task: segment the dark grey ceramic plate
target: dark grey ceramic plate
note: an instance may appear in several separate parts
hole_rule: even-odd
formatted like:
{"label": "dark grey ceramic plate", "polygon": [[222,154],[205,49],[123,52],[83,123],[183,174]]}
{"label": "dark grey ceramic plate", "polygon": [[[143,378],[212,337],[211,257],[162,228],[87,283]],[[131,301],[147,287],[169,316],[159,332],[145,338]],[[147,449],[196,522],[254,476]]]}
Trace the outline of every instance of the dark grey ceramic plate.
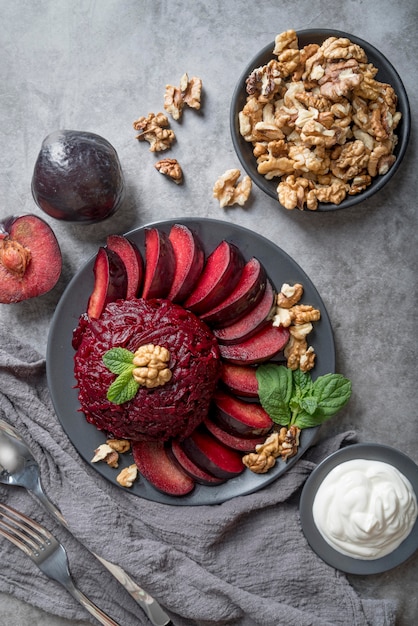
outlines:
{"label": "dark grey ceramic plate", "polygon": [[345,555],[335,550],[325,541],[314,523],[312,509],[315,496],[320,485],[330,471],[339,464],[354,459],[363,459],[381,461],[392,465],[400,471],[411,483],[418,499],[418,465],[406,455],[394,448],[380,444],[364,443],[349,446],[334,453],[321,462],[308,478],[303,489],[300,502],[300,517],[303,531],[311,547],[325,562],[339,570],[352,574],[364,575],[380,573],[398,566],[410,557],[418,549],[418,519],[409,535],[396,550],[385,556],[377,559],[369,560],[356,559]]}
{"label": "dark grey ceramic plate", "polygon": [[[370,186],[362,193],[348,197],[338,205],[323,203],[319,203],[317,211],[328,211],[347,208],[365,200],[369,198],[381,189],[390,180],[397,170],[405,154],[409,139],[411,122],[409,102],[405,88],[399,75],[388,59],[373,46],[367,42],[353,35],[340,31],[324,29],[310,29],[297,31],[300,48],[310,43],[321,44],[330,36],[345,37],[362,47],[365,51],[369,61],[379,70],[375,78],[382,82],[390,84],[398,95],[398,109],[402,114],[402,119],[397,129],[398,143],[395,149],[396,161],[385,175],[376,177]],[[278,179],[268,180],[257,172],[257,164],[252,151],[252,144],[245,141],[239,131],[238,113],[242,110],[246,101],[245,81],[253,69],[266,64],[275,57],[272,53],[274,46],[274,40],[260,51],[247,65],[239,79],[233,95],[230,111],[230,126],[233,144],[238,157],[244,169],[258,187],[271,197],[277,200],[277,191]],[[316,211],[304,211],[310,213]]]}
{"label": "dark grey ceramic plate", "polygon": [[[47,374],[49,387],[55,409],[62,426],[75,447],[86,462],[90,463],[95,450],[106,438],[92,425],[87,423],[79,408],[73,368],[74,352],[71,345],[73,329],[77,326],[79,317],[86,309],[89,296],[93,288],[93,271],[94,257],[78,272],[67,287],[56,309],[49,332],[47,351]],[[255,256],[263,263],[272,282],[279,289],[284,282],[301,282],[304,287],[304,301],[321,310],[321,320],[317,322],[311,336],[311,341],[316,350],[317,362],[314,372],[315,376],[335,371],[335,355],[332,328],[324,305],[316,289],[304,271],[282,250],[269,240],[244,228],[222,221],[207,219],[179,219],[150,224],[168,233],[174,223],[183,223],[195,231],[203,241],[206,253],[210,253],[223,239],[233,242],[239,247],[246,259]],[[158,502],[177,505],[197,505],[221,503],[235,496],[248,494],[258,490],[276,479],[297,461],[314,441],[317,428],[303,431],[299,453],[287,463],[280,462],[266,475],[257,475],[247,470],[241,475],[220,486],[212,487],[197,485],[192,494],[177,498],[160,493],[143,479],[136,481],[130,493]],[[120,488],[116,480],[117,471],[102,463],[91,464],[96,471]],[[144,226],[126,235],[144,252]],[[132,457],[125,454],[120,469],[132,463]]]}

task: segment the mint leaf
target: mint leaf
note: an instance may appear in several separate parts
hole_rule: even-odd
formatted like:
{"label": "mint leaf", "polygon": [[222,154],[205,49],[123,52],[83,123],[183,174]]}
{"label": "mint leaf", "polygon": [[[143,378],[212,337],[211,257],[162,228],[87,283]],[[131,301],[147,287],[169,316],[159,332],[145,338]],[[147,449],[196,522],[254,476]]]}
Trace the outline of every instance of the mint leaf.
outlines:
{"label": "mint leaf", "polygon": [[103,355],[103,361],[105,365],[112,373],[117,374],[122,374],[128,367],[131,372],[134,367],[133,362],[134,354],[128,350],[120,347],[116,347],[109,350]]}
{"label": "mint leaf", "polygon": [[[317,378],[312,385],[312,395],[318,403],[313,413],[308,410],[308,406],[304,406],[304,410],[299,412],[293,423],[301,429],[311,427],[317,426],[331,418],[334,415],[347,403],[351,395],[351,382],[340,374],[327,374]],[[304,401],[309,400],[306,397]]]}
{"label": "mint leaf", "polygon": [[113,403],[119,405],[129,401],[136,395],[140,384],[136,382],[132,375],[132,368],[128,369],[126,368],[121,374],[120,373],[110,386],[107,392],[107,399]]}
{"label": "mint leaf", "polygon": [[317,410],[318,404],[317,399],[313,396],[308,396],[302,398],[299,404],[301,409],[307,413],[311,416],[314,415],[316,410]]}
{"label": "mint leaf", "polygon": [[299,369],[292,371],[294,385],[298,390],[299,394],[297,395],[301,396],[306,393],[309,392],[312,386],[312,381],[309,372],[303,372]]}
{"label": "mint leaf", "polygon": [[292,371],[286,367],[272,364],[267,364],[258,366],[256,373],[258,384],[258,392],[261,405],[275,423],[282,425],[286,425],[290,422],[291,414],[289,404],[293,391],[293,386]]}

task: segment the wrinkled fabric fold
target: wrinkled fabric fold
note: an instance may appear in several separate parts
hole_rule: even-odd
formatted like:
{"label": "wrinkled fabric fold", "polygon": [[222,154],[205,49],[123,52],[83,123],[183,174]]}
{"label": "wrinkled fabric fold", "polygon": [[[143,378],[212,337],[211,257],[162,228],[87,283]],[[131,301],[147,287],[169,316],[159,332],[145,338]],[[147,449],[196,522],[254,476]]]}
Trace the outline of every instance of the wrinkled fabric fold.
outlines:
{"label": "wrinkled fabric fold", "polygon": [[[82,460],[65,434],[53,409],[47,386],[44,359],[29,346],[23,345],[0,323],[0,417],[14,426],[26,440],[39,464],[43,488],[63,513],[74,536],[59,526],[24,489],[0,485],[0,500],[33,517],[54,533],[66,546],[72,573],[79,587],[123,626],[149,625],[149,621],[129,595],[91,555],[86,547],[121,566],[142,586],[158,600],[169,614],[175,626],[265,626],[285,624],[289,626],[395,626],[396,605],[389,600],[361,600],[343,574],[326,565],[310,549],[301,530],[298,508],[301,487],[318,462],[337,449],[354,441],[356,433],[348,432],[320,441],[291,469],[267,487],[251,495],[238,497],[220,505],[189,507],[165,505],[148,501],[110,484]],[[2,564],[0,571],[0,589],[54,614],[73,619],[93,620],[65,591],[44,577],[20,551],[0,537]]]}

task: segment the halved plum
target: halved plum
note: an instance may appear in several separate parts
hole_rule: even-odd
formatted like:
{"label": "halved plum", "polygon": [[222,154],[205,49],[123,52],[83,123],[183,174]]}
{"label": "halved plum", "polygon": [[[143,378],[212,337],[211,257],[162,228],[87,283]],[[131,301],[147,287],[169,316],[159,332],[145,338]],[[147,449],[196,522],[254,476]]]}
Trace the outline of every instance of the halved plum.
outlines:
{"label": "halved plum", "polygon": [[168,235],[164,232],[154,227],[145,229],[145,274],[142,295],[143,299],[166,298],[170,290],[174,278],[175,262],[175,258],[173,248]]}
{"label": "halved plum", "polygon": [[118,254],[125,265],[127,274],[127,287],[126,298],[128,299],[137,296],[142,283],[144,271],[144,264],[142,256],[136,244],[132,242],[122,235],[109,235],[107,238],[107,248]]}
{"label": "halved plum", "polygon": [[181,444],[187,455],[189,455],[193,462],[204,470],[220,478],[226,479],[230,479],[242,473],[245,468],[242,462],[241,456],[238,452],[223,444],[209,433],[206,428],[199,426],[190,436],[183,440]]}
{"label": "halved plum", "polygon": [[62,255],[55,235],[49,225],[42,219],[34,215],[29,214],[18,217],[9,217],[0,224],[0,302],[7,304],[15,303],[47,293],[56,285],[61,274],[62,268]]}
{"label": "halved plum", "polygon": [[244,265],[238,284],[220,304],[214,308],[204,313],[200,316],[202,320],[211,326],[228,326],[241,318],[256,306],[262,298],[266,288],[267,276],[264,267],[257,258],[253,257]]}
{"label": "halved plum", "polygon": [[249,452],[254,451],[256,445],[264,443],[266,436],[250,437],[239,436],[232,434],[229,432],[213,419],[208,417],[203,421],[204,425],[211,434],[222,443],[227,446],[240,452]]}
{"label": "halved plum", "polygon": [[223,362],[221,370],[220,381],[235,395],[247,397],[258,397],[258,383],[256,375],[256,367],[253,366],[237,365],[230,363]]}
{"label": "halved plum", "polygon": [[245,263],[244,258],[238,247],[233,243],[223,240],[207,258],[205,266],[197,283],[193,291],[182,305],[196,314],[200,315],[217,306],[237,285],[243,270]]}
{"label": "halved plum", "polygon": [[93,271],[95,279],[94,287],[89,299],[87,307],[87,313],[90,319],[98,319],[101,315],[106,305],[111,302],[121,299],[125,299],[127,291],[127,274],[125,265],[119,255],[112,250],[101,246],[96,256]]}
{"label": "halved plum", "polygon": [[281,326],[277,328],[270,323],[248,339],[240,343],[224,345],[219,343],[221,357],[227,361],[239,365],[246,365],[255,364],[267,361],[271,359],[281,352],[288,342],[290,334],[288,329]]}
{"label": "halved plum", "polygon": [[228,393],[218,389],[213,396],[214,409],[214,413],[219,422],[233,434],[240,436],[247,437],[265,435],[269,432],[273,425],[271,418],[259,403],[253,402],[248,402],[238,398]]}
{"label": "halved plum", "polygon": [[267,281],[263,296],[256,306],[236,322],[228,326],[213,329],[213,332],[220,343],[228,344],[240,343],[249,338],[257,332],[264,326],[269,325],[269,317],[273,309],[275,300],[275,293],[271,283],[268,279]]}
{"label": "halved plum", "polygon": [[174,224],[170,230],[169,237],[173,248],[175,260],[175,270],[172,285],[167,299],[180,304],[190,294],[201,274],[205,263],[205,254],[202,242],[196,233],[183,224]]}
{"label": "halved plum", "polygon": [[195,486],[195,482],[187,473],[183,471],[175,461],[171,459],[163,442],[155,441],[147,441],[145,442],[133,442],[132,447],[133,458],[141,475],[158,490],[166,494],[174,496],[181,496],[186,495],[192,491]]}
{"label": "halved plum", "polygon": [[180,465],[184,471],[188,474],[199,484],[210,486],[222,484],[226,479],[217,477],[204,470],[200,467],[196,465],[186,453],[181,444],[176,440],[172,440],[169,452]]}

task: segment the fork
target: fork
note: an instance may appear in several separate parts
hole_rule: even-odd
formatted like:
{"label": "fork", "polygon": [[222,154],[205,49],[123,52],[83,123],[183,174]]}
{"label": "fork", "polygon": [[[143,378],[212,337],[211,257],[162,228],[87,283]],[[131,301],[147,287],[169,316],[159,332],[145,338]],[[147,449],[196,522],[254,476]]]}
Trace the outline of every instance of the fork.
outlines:
{"label": "fork", "polygon": [[0,503],[0,534],[24,552],[37,565],[40,570],[50,578],[58,582],[92,615],[104,626],[120,626],[98,607],[75,586],[69,570],[67,554],[62,544],[46,529],[30,518],[7,505]]}

